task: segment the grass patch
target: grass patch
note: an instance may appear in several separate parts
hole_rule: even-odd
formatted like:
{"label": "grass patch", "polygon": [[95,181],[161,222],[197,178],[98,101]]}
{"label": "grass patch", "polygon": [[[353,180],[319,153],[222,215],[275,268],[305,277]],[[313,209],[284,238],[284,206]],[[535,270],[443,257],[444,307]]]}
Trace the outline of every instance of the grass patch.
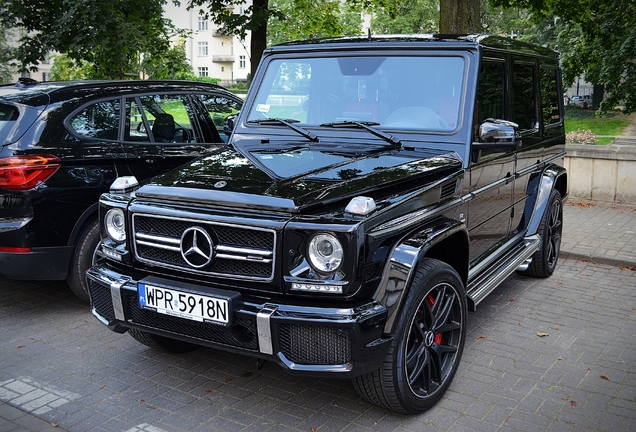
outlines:
{"label": "grass patch", "polygon": [[625,115],[620,111],[615,111],[604,115],[600,117],[596,116],[595,111],[588,109],[582,109],[578,107],[573,107],[567,106],[565,113],[565,132],[577,131],[579,129],[584,130],[590,130],[597,136],[605,135],[611,138],[598,138],[596,143],[600,145],[606,145],[612,142],[615,136],[622,135],[623,131],[631,122],[629,117]]}

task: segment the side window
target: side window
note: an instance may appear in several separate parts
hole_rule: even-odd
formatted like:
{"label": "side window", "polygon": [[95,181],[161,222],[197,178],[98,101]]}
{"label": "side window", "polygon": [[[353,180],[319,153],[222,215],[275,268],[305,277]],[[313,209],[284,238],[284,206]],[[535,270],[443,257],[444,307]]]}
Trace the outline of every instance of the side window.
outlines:
{"label": "side window", "polygon": [[558,88],[557,79],[557,70],[552,68],[541,68],[540,85],[541,83],[541,95],[542,117],[544,127],[553,124],[562,122],[559,106]]}
{"label": "side window", "polygon": [[152,141],[160,143],[192,143],[201,142],[200,136],[194,124],[194,110],[187,95],[149,95],[136,98],[126,99],[126,112],[125,139],[132,141]]}
{"label": "side window", "polygon": [[76,134],[94,138],[114,140],[118,140],[118,135],[120,116],[120,99],[114,99],[114,100],[98,102],[85,108],[69,120],[69,124]]}
{"label": "side window", "polygon": [[477,98],[475,110],[475,135],[479,124],[489,118],[498,119],[504,119],[505,62],[501,61],[484,61],[481,66],[477,94]]}
{"label": "side window", "polygon": [[125,135],[124,140],[127,141],[146,142],[150,142],[150,138],[147,130],[146,123],[144,123],[143,110],[136,99],[127,98],[126,103]]}
{"label": "side window", "polygon": [[226,141],[228,137],[227,135],[223,133],[225,120],[229,116],[237,113],[241,108],[241,104],[231,99],[221,96],[217,96],[209,94],[199,94],[198,96],[204,105],[221,139]]}
{"label": "side window", "polygon": [[504,119],[504,93],[505,71],[505,64],[501,62],[486,61],[482,65],[479,78],[477,102],[479,108],[477,116],[479,123],[483,122],[487,118]]}
{"label": "side window", "polygon": [[512,82],[513,84],[513,100],[512,121],[516,122],[521,130],[534,129],[538,120],[535,116],[536,99],[534,95],[534,72],[535,68],[533,64],[521,63],[515,62],[513,66]]}

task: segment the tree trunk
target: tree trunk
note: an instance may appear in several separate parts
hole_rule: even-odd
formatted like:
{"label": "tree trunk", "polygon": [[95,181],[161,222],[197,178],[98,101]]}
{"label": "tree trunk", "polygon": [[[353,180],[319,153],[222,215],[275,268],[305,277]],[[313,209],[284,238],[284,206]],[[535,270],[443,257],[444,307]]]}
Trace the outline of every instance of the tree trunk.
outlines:
{"label": "tree trunk", "polygon": [[593,84],[592,105],[592,107],[596,110],[598,110],[601,102],[603,100],[604,94],[604,85],[602,84]]}
{"label": "tree trunk", "polygon": [[[263,52],[267,45],[267,20],[265,20],[256,28],[251,31],[250,62],[251,65],[249,83],[253,78],[262,57]],[[253,6],[255,10],[266,10],[268,7],[268,0],[253,0]]]}
{"label": "tree trunk", "polygon": [[440,28],[439,30],[441,34],[473,34],[481,32],[480,11],[480,0],[440,0]]}

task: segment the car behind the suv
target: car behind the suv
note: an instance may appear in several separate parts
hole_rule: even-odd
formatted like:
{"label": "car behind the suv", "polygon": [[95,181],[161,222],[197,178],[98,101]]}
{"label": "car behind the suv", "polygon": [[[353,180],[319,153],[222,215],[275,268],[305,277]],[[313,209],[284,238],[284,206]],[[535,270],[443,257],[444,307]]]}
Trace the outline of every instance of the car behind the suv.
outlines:
{"label": "car behind the suv", "polygon": [[0,277],[11,279],[67,280],[73,292],[83,299],[88,300],[85,271],[93,261],[99,241],[99,229],[97,223],[97,203],[100,196],[119,175],[133,175],[142,180],[165,172],[223,145],[228,138],[223,132],[224,118],[240,109],[242,100],[221,87],[209,84],[181,81],[118,81],[38,82],[22,78],[16,85],[0,85]]}
{"label": "car behind the suv", "polygon": [[398,412],[413,413],[430,408],[444,395],[457,371],[467,332],[467,314],[515,270],[538,278],[552,275],[559,255],[563,218],[562,203],[567,194],[567,174],[562,166],[565,144],[561,79],[557,55],[548,49],[493,36],[373,36],[287,44],[266,50],[241,112],[236,119],[230,145],[160,177],[128,194],[119,183],[100,199],[100,223],[105,258],[87,271],[93,314],[113,331],[126,332],[148,346],[181,352],[203,345],[272,361],[296,375],[351,378],[357,391],[370,402]]}
{"label": "car behind the suv", "polygon": [[570,100],[570,104],[580,106],[585,109],[592,106],[592,96],[590,95],[574,95]]}

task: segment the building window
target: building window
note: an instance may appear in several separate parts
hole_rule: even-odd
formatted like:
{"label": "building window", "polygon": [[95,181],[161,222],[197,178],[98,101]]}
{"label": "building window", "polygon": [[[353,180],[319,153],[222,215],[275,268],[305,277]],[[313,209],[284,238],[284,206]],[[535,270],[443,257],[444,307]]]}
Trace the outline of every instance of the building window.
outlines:
{"label": "building window", "polygon": [[207,31],[208,29],[208,21],[205,17],[199,16],[198,19],[198,30],[201,31]]}
{"label": "building window", "polygon": [[198,76],[200,77],[209,76],[208,71],[208,67],[198,67]]}
{"label": "building window", "polygon": [[198,55],[201,56],[208,56],[208,42],[198,42]]}
{"label": "building window", "polygon": [[224,72],[224,67],[221,67],[221,72]]}
{"label": "building window", "polygon": [[242,55],[240,55],[239,58],[239,68],[244,69],[246,66],[246,56]]}
{"label": "building window", "polygon": [[48,81],[48,73],[46,72],[42,72],[42,81],[44,82]]}

